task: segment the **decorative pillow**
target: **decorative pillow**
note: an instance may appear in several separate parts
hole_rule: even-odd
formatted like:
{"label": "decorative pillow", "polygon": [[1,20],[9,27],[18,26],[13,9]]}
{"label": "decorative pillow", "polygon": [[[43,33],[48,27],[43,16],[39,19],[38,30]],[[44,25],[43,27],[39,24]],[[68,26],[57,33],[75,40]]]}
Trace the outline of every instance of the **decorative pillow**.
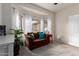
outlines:
{"label": "decorative pillow", "polygon": [[46,36],[44,32],[39,32],[39,39],[41,40],[45,40],[45,38]]}
{"label": "decorative pillow", "polygon": [[34,34],[32,33],[30,33],[28,34],[31,39],[35,39]]}

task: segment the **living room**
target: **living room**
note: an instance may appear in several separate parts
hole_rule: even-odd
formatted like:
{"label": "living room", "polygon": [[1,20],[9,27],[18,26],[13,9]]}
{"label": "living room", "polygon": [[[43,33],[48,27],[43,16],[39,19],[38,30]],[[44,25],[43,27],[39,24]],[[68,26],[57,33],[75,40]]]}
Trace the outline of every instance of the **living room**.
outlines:
{"label": "living room", "polygon": [[[78,25],[79,10],[78,12],[79,8],[79,4],[77,3],[0,3],[0,25],[3,25],[1,26],[0,27],[4,27],[2,31],[0,29],[0,40],[1,40],[0,44],[1,44],[1,48],[0,51],[1,51],[0,55],[9,55],[9,56],[11,55],[20,56],[18,55],[23,56],[35,56],[33,55],[40,56],[38,55],[45,56],[68,56],[66,55],[70,56],[74,55],[78,56],[79,55],[78,51],[79,43],[79,39],[78,41],[79,36],[78,36],[79,34],[78,27],[79,23]],[[21,38],[21,40],[23,41],[19,42]],[[3,40],[2,41],[1,39],[5,39]],[[70,53],[67,52],[71,51],[70,52]],[[3,31],[4,29],[4,33]],[[6,35],[5,33],[6,31]],[[5,46],[5,50],[4,48]],[[9,48],[7,48],[8,46]],[[6,50],[8,49],[8,51]],[[21,31],[23,32],[20,32]]]}

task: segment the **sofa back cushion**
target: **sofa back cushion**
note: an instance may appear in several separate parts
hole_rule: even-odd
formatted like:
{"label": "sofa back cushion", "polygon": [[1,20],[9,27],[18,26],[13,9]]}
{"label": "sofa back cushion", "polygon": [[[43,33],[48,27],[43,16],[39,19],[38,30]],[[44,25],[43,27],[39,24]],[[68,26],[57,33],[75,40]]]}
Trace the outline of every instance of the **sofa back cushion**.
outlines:
{"label": "sofa back cushion", "polygon": [[35,39],[39,39],[39,33],[37,32],[38,33],[34,33],[33,32]]}
{"label": "sofa back cushion", "polygon": [[36,40],[37,39],[41,40],[45,40],[46,36],[47,35],[43,32],[39,32],[35,33],[31,32],[31,33],[26,34],[30,36],[30,39]]}

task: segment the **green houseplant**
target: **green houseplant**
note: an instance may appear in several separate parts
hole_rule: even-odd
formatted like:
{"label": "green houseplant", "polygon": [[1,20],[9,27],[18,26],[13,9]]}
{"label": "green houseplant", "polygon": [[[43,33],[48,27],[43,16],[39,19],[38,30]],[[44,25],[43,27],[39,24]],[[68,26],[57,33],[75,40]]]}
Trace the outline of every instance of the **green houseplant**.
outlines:
{"label": "green houseplant", "polygon": [[14,56],[17,56],[19,53],[19,49],[24,46],[23,37],[23,33],[22,29],[9,29],[14,31],[13,35],[14,34],[15,35],[14,46]]}
{"label": "green houseplant", "polygon": [[15,37],[15,42],[18,41],[17,44],[18,42],[20,48],[21,47],[25,44],[23,44],[23,39],[22,41],[23,35],[22,37],[23,31],[20,29],[16,29],[15,31],[14,29]]}
{"label": "green houseplant", "polygon": [[15,37],[14,50],[14,54],[15,56],[19,55],[19,50],[23,45],[24,47],[23,39],[22,41],[23,35],[22,37],[23,32],[22,29],[18,29],[14,30]]}

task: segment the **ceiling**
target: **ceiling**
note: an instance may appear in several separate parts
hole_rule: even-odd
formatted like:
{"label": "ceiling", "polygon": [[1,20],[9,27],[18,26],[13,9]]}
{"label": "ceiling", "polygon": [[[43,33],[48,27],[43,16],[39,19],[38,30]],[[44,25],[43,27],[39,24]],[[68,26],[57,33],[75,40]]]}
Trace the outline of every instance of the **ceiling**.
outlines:
{"label": "ceiling", "polygon": [[33,3],[36,5],[46,9],[53,12],[56,12],[60,10],[69,6],[73,5],[75,3],[59,3],[56,5],[53,4],[55,3]]}

